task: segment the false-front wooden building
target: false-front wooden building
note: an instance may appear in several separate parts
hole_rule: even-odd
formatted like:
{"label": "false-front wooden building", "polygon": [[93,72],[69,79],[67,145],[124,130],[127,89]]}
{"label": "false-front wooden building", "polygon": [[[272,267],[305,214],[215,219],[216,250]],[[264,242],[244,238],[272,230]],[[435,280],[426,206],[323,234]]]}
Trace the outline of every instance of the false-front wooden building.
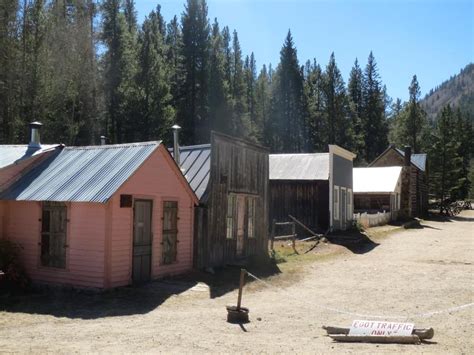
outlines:
{"label": "false-front wooden building", "polygon": [[175,156],[181,168],[191,187],[198,197],[200,202],[195,213],[194,263],[197,268],[213,267],[225,265],[247,257],[263,255],[267,252],[268,210],[268,176],[269,172],[268,151],[264,148],[249,142],[213,132],[210,144],[179,147],[179,157]]}
{"label": "false-front wooden building", "polygon": [[422,216],[427,212],[428,206],[428,181],[426,164],[427,154],[412,154],[410,147],[405,147],[405,150],[397,149],[395,146],[391,145],[368,166],[373,167],[402,166],[401,179],[400,204],[399,217],[406,218],[411,217]]}
{"label": "false-front wooden building", "polygon": [[278,222],[289,221],[289,215],[293,216],[312,230],[323,232],[328,229],[333,230],[347,229],[352,220],[353,204],[352,191],[353,187],[352,174],[354,154],[336,145],[329,145],[329,153],[295,154],[270,154],[270,220]]}

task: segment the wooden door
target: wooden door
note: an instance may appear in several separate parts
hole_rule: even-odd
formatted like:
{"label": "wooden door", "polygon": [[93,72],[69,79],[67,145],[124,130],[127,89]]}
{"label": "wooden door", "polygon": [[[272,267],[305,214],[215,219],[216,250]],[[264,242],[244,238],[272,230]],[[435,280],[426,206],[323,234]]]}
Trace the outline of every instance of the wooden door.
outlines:
{"label": "wooden door", "polygon": [[151,272],[152,246],[152,233],[151,229],[152,221],[152,200],[135,200],[134,211],[134,224],[133,247],[133,259],[132,278],[134,283],[142,283],[150,280]]}
{"label": "wooden door", "polygon": [[245,206],[246,208],[245,200],[245,196],[237,196],[237,233],[236,250],[236,254],[238,257],[243,256],[244,252],[244,247],[245,225]]}
{"label": "wooden door", "polygon": [[163,229],[162,233],[163,237],[162,248],[163,252],[162,256],[163,264],[171,264],[177,260],[177,242],[178,244],[177,236],[178,230],[177,226],[178,214],[178,205],[177,201],[163,201]]}

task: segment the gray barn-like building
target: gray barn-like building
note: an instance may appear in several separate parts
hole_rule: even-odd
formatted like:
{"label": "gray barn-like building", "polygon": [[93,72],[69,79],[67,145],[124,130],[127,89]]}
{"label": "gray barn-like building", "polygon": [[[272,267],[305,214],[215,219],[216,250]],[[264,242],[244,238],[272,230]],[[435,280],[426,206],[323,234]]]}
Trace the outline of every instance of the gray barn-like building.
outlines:
{"label": "gray barn-like building", "polygon": [[268,181],[269,171],[268,152],[265,148],[244,140],[213,132],[210,144],[179,147],[180,154],[179,163],[181,169],[200,201],[199,205],[195,210],[194,264],[196,268],[214,267],[228,264],[247,257],[263,255],[268,252]]}
{"label": "gray barn-like building", "polygon": [[336,145],[329,145],[329,153],[291,154],[270,154],[270,220],[280,222],[289,220],[288,215],[291,215],[310,228],[322,232],[329,230],[344,230],[349,227],[353,218],[353,180],[352,176],[353,160],[356,155]]}

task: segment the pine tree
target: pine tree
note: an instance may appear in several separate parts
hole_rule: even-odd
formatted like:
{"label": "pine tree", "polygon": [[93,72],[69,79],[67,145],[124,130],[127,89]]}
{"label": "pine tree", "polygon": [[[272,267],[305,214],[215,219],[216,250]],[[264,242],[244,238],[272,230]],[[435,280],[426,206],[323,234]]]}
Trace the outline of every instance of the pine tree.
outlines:
{"label": "pine tree", "polygon": [[271,89],[271,83],[266,66],[264,64],[257,79],[255,92],[256,102],[255,111],[256,137],[257,141],[263,144],[267,145],[269,137],[265,134],[269,131],[267,128],[269,121],[270,111]]}
{"label": "pine tree", "polygon": [[426,121],[426,114],[422,108],[419,102],[420,94],[420,88],[417,79],[416,75],[414,75],[411,83],[409,89],[409,100],[407,108],[408,111],[406,119],[404,123],[404,132],[409,138],[409,144],[412,146],[414,153],[419,153],[421,145],[420,142],[420,137]]}
{"label": "pine tree", "polygon": [[180,103],[178,113],[179,122],[182,127],[182,136],[183,143],[193,144],[194,143],[207,143],[209,140],[208,99],[209,63],[210,31],[209,22],[207,16],[207,6],[205,0],[188,0],[181,20],[182,24],[183,44],[182,48],[183,68],[185,73],[182,91],[184,95]]}
{"label": "pine tree", "polygon": [[139,116],[141,124],[135,128],[137,139],[146,140],[157,140],[168,136],[168,132],[175,118],[175,111],[171,104],[172,100],[171,91],[171,73],[167,63],[167,57],[168,49],[165,43],[165,24],[158,5],[156,10],[152,11],[144,21],[139,36],[139,69],[137,85],[139,88],[141,97],[138,105],[140,112]]}
{"label": "pine tree", "polygon": [[416,75],[414,75],[409,88],[409,100],[405,105],[401,105],[401,101],[397,101],[396,105],[392,110],[392,116],[390,120],[390,141],[398,146],[410,145],[413,149],[414,153],[419,153],[425,151],[429,146],[429,138],[427,116],[421,105],[419,100],[420,90]]}
{"label": "pine tree", "polygon": [[18,2],[15,0],[5,0],[0,3],[0,144],[2,144],[14,142],[16,133],[16,124],[19,119],[18,105],[16,101],[19,93],[18,89],[19,85],[17,73],[15,69],[19,56],[19,39],[17,33],[18,19],[17,15],[18,9]]}
{"label": "pine tree", "polygon": [[386,149],[388,142],[388,126],[385,115],[385,100],[375,59],[372,52],[370,52],[367,64],[364,73],[362,95],[363,93],[363,106],[362,125],[364,134],[365,148],[365,161],[370,162]]}
{"label": "pine tree", "polygon": [[234,30],[232,38],[232,52],[231,71],[232,93],[233,108],[232,119],[232,134],[238,137],[247,137],[249,132],[249,124],[247,112],[246,98],[245,81],[244,71],[242,58],[242,54],[237,32]]}
{"label": "pine tree", "polygon": [[348,119],[346,94],[344,81],[335,61],[334,53],[332,53],[329,62],[323,75],[323,93],[324,115],[327,124],[328,144],[336,144],[345,146],[350,149],[352,145],[353,137],[351,122]]}
{"label": "pine tree", "polygon": [[177,108],[184,95],[182,91],[182,84],[184,80],[184,74],[182,53],[183,51],[182,35],[177,16],[174,16],[173,18],[167,26],[166,37],[167,59],[167,63],[170,73],[169,77],[170,79],[170,89],[172,97],[171,99],[173,107]]}
{"label": "pine tree", "polygon": [[225,80],[226,75],[225,70],[226,60],[225,56],[226,50],[224,46],[222,35],[220,31],[217,19],[215,19],[212,28],[211,42],[210,65],[209,100],[209,117],[212,131],[213,130],[219,131],[224,133],[231,134],[231,128],[232,124],[231,119],[232,109],[230,89],[230,84]]}
{"label": "pine tree", "polygon": [[356,59],[350,73],[347,90],[348,100],[348,107],[351,123],[353,130],[353,136],[352,149],[357,155],[358,161],[361,161],[365,155],[365,148],[364,135],[362,121],[364,105],[363,104],[363,73],[356,57]]}
{"label": "pine tree", "polygon": [[105,64],[105,88],[107,93],[106,98],[107,113],[106,114],[106,130],[110,132],[109,137],[112,142],[122,142],[133,138],[129,136],[134,125],[136,124],[137,116],[136,108],[138,100],[135,83],[135,78],[137,74],[137,58],[135,37],[133,33],[129,32],[130,26],[121,8],[119,0],[107,0],[103,2],[102,21],[103,30],[102,37],[107,49],[104,56]]}
{"label": "pine tree", "polygon": [[273,85],[271,128],[271,135],[272,139],[271,146],[272,151],[279,152],[301,152],[307,150],[307,132],[305,124],[303,81],[303,76],[298,63],[297,52],[293,42],[293,38],[289,30],[280,53],[280,63],[274,76],[272,76]]}
{"label": "pine tree", "polygon": [[256,63],[253,51],[251,55],[246,57],[245,64],[245,77],[246,95],[247,115],[249,119],[250,127],[250,135],[252,139],[256,140],[257,131],[256,112],[256,82],[257,78],[256,67]]}
{"label": "pine tree", "polygon": [[463,114],[459,107],[457,108],[454,114],[454,136],[457,141],[458,145],[457,153],[460,159],[460,166],[458,180],[458,185],[454,192],[455,199],[461,200],[465,199],[469,196],[469,192],[472,186],[472,182],[469,175],[471,167],[472,154],[473,150],[472,144],[474,137],[472,122],[467,114]]}
{"label": "pine tree", "polygon": [[458,191],[462,182],[459,178],[462,162],[459,156],[459,144],[458,139],[455,134],[455,123],[453,111],[449,105],[442,109],[440,116],[437,121],[436,127],[433,138],[429,156],[430,172],[430,190],[436,198],[443,202],[447,200],[451,200],[456,198],[456,191]]}
{"label": "pine tree", "polygon": [[312,151],[324,151],[327,147],[328,142],[327,137],[327,123],[325,120],[323,106],[324,108],[323,97],[323,74],[320,66],[314,59],[312,64],[309,60],[305,65],[305,71],[304,92],[307,116],[308,133],[309,145]]}

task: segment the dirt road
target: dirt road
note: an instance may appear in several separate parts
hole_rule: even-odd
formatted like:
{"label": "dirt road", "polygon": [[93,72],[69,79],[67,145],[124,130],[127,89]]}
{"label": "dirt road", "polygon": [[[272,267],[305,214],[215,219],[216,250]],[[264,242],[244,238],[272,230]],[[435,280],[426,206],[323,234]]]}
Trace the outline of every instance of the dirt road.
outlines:
{"label": "dirt road", "polygon": [[[236,290],[211,298],[208,286],[201,284],[186,290],[176,289],[176,295],[160,298],[161,286],[156,283],[142,290],[119,291],[116,297],[109,295],[97,302],[97,297],[81,296],[77,302],[71,300],[38,308],[33,299],[31,306],[21,304],[0,313],[0,352],[70,353],[75,352],[118,352],[175,353],[179,352],[246,353],[389,353],[399,352],[454,354],[474,353],[473,307],[457,312],[439,314],[426,318],[414,315],[448,308],[473,302],[474,212],[469,210],[451,222],[423,222],[423,228],[399,232],[375,241],[380,244],[369,252],[357,254],[347,251],[327,260],[305,264],[301,280],[283,288],[279,286],[285,275],[268,278],[271,287],[251,285],[244,295],[243,304],[250,308],[251,322],[242,326],[225,323],[225,304],[235,304]],[[418,327],[434,327],[435,333],[432,344],[412,345],[386,345],[333,343],[320,327],[326,325],[349,326],[352,320],[360,317],[328,311],[321,306],[362,314],[389,316],[405,316]],[[123,304],[133,303],[136,298],[136,304],[124,310]]]}

